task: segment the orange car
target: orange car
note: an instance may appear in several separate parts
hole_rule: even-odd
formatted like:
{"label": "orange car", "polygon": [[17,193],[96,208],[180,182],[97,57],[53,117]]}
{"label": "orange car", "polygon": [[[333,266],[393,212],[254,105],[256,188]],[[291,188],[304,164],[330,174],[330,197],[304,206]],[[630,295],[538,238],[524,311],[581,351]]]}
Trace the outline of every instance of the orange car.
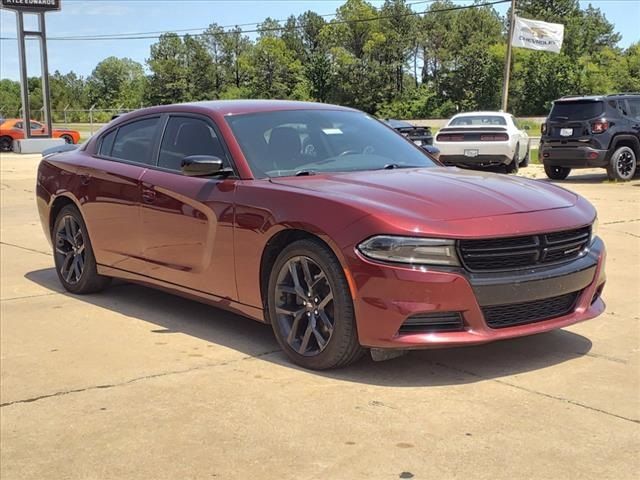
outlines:
{"label": "orange car", "polygon": [[[25,138],[22,119],[5,119],[0,125],[0,151],[7,152],[12,151],[13,140]],[[63,138],[69,144],[77,144],[80,139],[80,134],[78,131],[66,129],[59,129],[55,128],[53,131],[53,138]],[[31,132],[33,136],[41,136],[45,134],[46,126],[38,121],[31,120]]]}

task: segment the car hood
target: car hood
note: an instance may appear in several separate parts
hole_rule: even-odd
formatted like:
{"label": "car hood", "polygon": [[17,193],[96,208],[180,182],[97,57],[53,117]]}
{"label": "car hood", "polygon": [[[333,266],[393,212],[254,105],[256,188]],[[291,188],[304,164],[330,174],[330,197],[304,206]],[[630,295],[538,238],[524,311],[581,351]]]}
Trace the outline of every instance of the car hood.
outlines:
{"label": "car hood", "polygon": [[416,217],[427,220],[442,221],[505,215],[571,207],[577,203],[578,196],[568,191],[545,182],[510,176],[451,168],[438,167],[433,168],[386,170],[344,173],[321,174],[310,176],[272,178],[273,183],[316,192],[324,196],[340,197],[352,205],[359,205],[370,213],[387,212],[396,215]]}

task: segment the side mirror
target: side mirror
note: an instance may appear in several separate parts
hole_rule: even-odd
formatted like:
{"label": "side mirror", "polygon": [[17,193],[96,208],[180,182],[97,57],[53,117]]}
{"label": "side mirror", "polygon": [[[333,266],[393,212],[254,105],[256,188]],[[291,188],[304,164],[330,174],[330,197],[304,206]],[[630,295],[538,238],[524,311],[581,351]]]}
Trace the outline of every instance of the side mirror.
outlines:
{"label": "side mirror", "polygon": [[224,171],[223,166],[223,160],[215,156],[203,155],[193,155],[183,158],[181,166],[181,170],[184,175],[193,177],[202,176],[209,176],[216,175]]}

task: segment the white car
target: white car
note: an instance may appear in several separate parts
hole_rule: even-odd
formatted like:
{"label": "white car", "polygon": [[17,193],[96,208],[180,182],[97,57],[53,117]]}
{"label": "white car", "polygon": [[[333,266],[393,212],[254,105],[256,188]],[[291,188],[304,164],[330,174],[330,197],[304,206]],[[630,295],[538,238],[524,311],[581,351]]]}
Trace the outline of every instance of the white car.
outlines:
{"label": "white car", "polygon": [[440,151],[440,161],[445,164],[466,167],[487,167],[504,166],[508,174],[518,171],[519,167],[528,166],[530,147],[529,137],[525,129],[519,128],[517,121],[511,114],[500,112],[470,112],[456,115],[450,119],[446,126],[439,131],[434,140],[434,144]]}

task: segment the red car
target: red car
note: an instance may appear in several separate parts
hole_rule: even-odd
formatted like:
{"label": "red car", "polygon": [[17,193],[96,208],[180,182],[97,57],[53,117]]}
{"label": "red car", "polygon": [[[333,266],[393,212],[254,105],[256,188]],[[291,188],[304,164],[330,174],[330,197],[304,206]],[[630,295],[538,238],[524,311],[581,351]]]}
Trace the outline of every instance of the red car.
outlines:
{"label": "red car", "polygon": [[275,101],[218,101],[149,108],[118,117],[75,151],[49,155],[40,162],[37,180],[37,202],[45,234],[52,241],[57,272],[63,287],[74,293],[96,292],[107,285],[111,277],[123,278],[197,299],[272,325],[280,345],[293,362],[308,368],[323,369],[346,366],[370,348],[375,357],[388,355],[387,349],[404,350],[469,345],[545,332],[598,316],[606,308],[600,297],[605,281],[605,247],[596,233],[596,211],[586,199],[549,183],[443,167],[410,141],[367,114],[347,108],[311,103]]}
{"label": "red car", "polygon": [[[0,121],[0,151],[9,152],[13,150],[13,141],[25,138],[25,136],[22,119],[5,119]],[[80,140],[80,133],[75,130],[53,128],[53,138],[63,138],[67,144],[77,144]],[[33,136],[43,136],[46,132],[46,126],[43,124],[31,119],[31,132]]]}

